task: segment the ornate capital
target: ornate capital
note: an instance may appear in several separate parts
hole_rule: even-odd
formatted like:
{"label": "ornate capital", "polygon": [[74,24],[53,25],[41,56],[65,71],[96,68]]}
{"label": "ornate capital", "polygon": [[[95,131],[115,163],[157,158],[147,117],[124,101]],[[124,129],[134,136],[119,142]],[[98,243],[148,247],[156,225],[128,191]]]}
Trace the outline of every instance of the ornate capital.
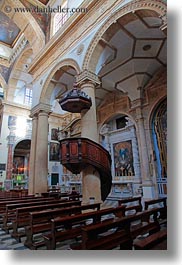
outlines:
{"label": "ornate capital", "polygon": [[37,104],[39,105],[34,106],[31,110],[30,117],[32,118],[40,113],[40,112],[44,112],[48,114],[48,115],[52,112],[51,109],[51,105],[42,103]]}
{"label": "ornate capital", "polygon": [[76,82],[79,87],[82,83],[89,82],[96,84],[100,85],[99,84],[101,83],[98,76],[95,74],[87,70],[84,70],[83,72],[76,76]]}

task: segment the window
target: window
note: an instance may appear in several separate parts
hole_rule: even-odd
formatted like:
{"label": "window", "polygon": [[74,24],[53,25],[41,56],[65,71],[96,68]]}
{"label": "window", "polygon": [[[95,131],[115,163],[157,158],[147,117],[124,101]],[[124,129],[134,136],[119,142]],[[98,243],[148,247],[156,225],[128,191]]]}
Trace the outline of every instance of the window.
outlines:
{"label": "window", "polygon": [[116,128],[119,129],[124,128],[126,126],[126,122],[127,122],[126,116],[122,116],[124,117],[121,117],[117,119],[116,120]]}
{"label": "window", "polygon": [[27,105],[31,105],[32,103],[32,89],[28,88],[25,88],[25,104]]}
{"label": "window", "polygon": [[0,84],[0,98],[4,98],[4,94],[3,89]]}
{"label": "window", "polygon": [[[61,28],[68,18],[68,12],[59,12],[61,13],[57,13],[54,15],[53,30],[53,35]],[[62,6],[61,4],[61,8],[67,8],[67,0]]]}

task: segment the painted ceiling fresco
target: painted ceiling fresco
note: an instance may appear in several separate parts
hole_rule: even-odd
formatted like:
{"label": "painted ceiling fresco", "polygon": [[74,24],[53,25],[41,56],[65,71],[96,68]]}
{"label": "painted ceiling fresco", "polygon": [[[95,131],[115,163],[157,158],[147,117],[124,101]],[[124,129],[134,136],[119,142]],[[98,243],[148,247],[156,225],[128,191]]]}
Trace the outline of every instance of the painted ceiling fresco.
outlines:
{"label": "painted ceiling fresco", "polygon": [[[50,21],[49,16],[51,14],[46,13],[34,12],[31,13],[32,15],[36,20],[39,25],[45,34],[48,30],[49,25]],[[36,7],[35,2],[34,4],[30,3],[30,1],[25,0],[21,0],[22,3],[26,8],[33,9]],[[49,2],[47,1],[38,1],[41,2]]]}
{"label": "painted ceiling fresco", "polygon": [[38,4],[39,1],[40,3],[45,5],[50,1],[48,0],[29,0],[27,1],[35,5]]}
{"label": "painted ceiling fresco", "polygon": [[5,14],[0,11],[0,42],[1,42],[7,45],[12,46],[13,46],[15,40],[20,32],[20,30],[14,22],[8,18]]}
{"label": "painted ceiling fresco", "polygon": [[43,3],[45,5],[50,1],[48,0],[39,0],[39,2]]}

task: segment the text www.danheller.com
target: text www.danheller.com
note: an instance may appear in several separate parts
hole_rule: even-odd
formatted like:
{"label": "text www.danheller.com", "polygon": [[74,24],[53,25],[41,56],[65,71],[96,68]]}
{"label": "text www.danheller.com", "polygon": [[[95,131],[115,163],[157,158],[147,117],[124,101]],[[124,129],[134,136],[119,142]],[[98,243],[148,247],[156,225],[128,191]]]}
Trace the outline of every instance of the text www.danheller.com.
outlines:
{"label": "text www.danheller.com", "polygon": [[84,13],[88,12],[87,8],[73,8],[57,6],[58,7],[51,7],[49,6],[45,7],[41,7],[37,6],[28,8],[29,7],[12,7],[7,5],[7,6],[4,7],[4,11],[7,13],[9,13],[13,11],[17,13],[24,13],[28,12],[29,13],[71,13],[69,14],[78,13]]}

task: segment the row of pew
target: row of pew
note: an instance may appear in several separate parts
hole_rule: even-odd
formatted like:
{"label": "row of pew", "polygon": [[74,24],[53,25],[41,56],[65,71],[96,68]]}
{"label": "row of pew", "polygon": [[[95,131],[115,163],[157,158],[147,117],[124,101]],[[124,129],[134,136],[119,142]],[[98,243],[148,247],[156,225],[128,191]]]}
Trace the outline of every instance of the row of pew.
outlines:
{"label": "row of pew", "polygon": [[[151,249],[162,241],[167,240],[167,198],[162,198],[145,201],[142,206],[142,197],[136,197],[118,200],[118,206],[101,209],[101,203],[83,204],[78,198],[69,200],[69,198],[41,197],[27,196],[23,198],[0,200],[0,224],[3,230],[8,233],[19,242],[24,238],[24,245],[31,249],[38,249],[42,248],[50,250],[55,250],[60,243],[64,243],[66,240],[71,239],[73,243],[70,244],[69,248],[75,250],[95,249],[100,250],[120,248],[124,250],[129,249]],[[39,239],[37,240],[37,234]]]}

